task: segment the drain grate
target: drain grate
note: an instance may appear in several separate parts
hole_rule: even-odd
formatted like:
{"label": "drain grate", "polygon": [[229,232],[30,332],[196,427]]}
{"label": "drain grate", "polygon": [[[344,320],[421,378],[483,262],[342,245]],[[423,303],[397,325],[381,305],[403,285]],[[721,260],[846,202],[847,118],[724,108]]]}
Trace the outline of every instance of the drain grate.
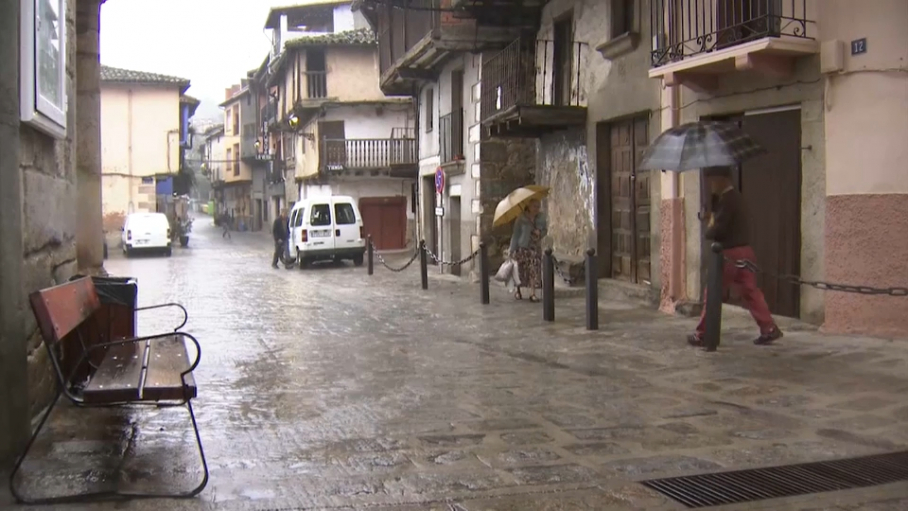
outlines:
{"label": "drain grate", "polygon": [[861,488],[908,480],[908,451],[839,460],[707,474],[642,481],[642,484],[691,508],[696,508],[738,503],[832,491]]}

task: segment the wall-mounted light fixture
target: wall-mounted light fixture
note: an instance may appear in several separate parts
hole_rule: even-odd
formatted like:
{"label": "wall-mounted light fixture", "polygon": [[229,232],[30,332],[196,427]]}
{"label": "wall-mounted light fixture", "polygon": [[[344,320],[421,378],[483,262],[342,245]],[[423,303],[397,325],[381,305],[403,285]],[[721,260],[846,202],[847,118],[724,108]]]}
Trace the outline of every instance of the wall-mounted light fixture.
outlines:
{"label": "wall-mounted light fixture", "polygon": [[294,114],[290,114],[288,121],[288,123],[291,127],[295,127],[297,126],[299,122],[299,118]]}

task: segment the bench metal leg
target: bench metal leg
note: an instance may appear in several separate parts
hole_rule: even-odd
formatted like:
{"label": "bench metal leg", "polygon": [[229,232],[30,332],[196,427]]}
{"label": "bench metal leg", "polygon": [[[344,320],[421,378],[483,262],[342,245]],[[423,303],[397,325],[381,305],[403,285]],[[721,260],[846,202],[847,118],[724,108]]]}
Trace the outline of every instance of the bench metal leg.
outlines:
{"label": "bench metal leg", "polygon": [[49,504],[103,500],[155,498],[192,498],[200,494],[208,484],[209,478],[209,470],[193,408],[190,401],[185,402],[190,418],[198,449],[203,471],[203,477],[199,485],[187,492],[173,493],[135,493],[112,491],[93,492],[66,496],[37,499],[29,499],[17,491],[15,484],[15,478],[27,455],[54,408],[62,393],[58,392],[28,443],[24,452],[17,462],[10,476],[9,483],[10,491],[18,503],[25,504]]}
{"label": "bench metal leg", "polygon": [[15,479],[17,474],[24,462],[33,445],[55,407],[59,399],[62,394],[62,390],[58,390],[35,430],[31,436],[22,454],[17,460],[9,477],[9,485],[10,491],[17,502],[27,504],[34,504],[43,503],[40,501],[30,501],[20,494],[16,488]]}

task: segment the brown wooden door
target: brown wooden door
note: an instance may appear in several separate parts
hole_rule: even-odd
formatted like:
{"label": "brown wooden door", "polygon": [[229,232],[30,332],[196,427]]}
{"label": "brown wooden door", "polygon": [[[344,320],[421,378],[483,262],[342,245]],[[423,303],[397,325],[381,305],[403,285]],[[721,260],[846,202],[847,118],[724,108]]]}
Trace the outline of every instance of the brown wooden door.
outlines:
{"label": "brown wooden door", "polygon": [[[762,114],[729,116],[719,119],[737,123],[752,138],[768,150],[767,154],[746,161],[733,172],[733,179],[742,196],[748,221],[749,238],[759,266],[775,274],[800,274],[801,163],[800,109],[793,109]],[[778,279],[759,274],[757,278],[758,285],[763,292],[770,310],[773,314],[796,318],[800,316],[800,290],[798,286],[782,283]],[[735,289],[731,288],[726,291],[724,302],[736,305],[744,305]],[[701,207],[708,212],[712,209],[710,197],[704,183],[701,189]],[[701,284],[705,286],[707,257],[701,260]],[[705,255],[709,249],[709,242],[704,240],[702,250]]]}
{"label": "brown wooden door", "polygon": [[[741,190],[747,210],[751,243],[759,265],[776,274],[800,274],[801,156],[800,109],[755,115],[748,115],[743,118],[743,129],[758,143],[768,149],[768,153],[743,163],[741,174]],[[758,284],[763,291],[770,309],[775,314],[796,318],[800,316],[800,287],[781,282],[776,278],[758,275]]]}
{"label": "brown wooden door", "polygon": [[612,124],[610,134],[611,226],[611,277],[636,283],[647,284],[651,283],[650,175],[649,171],[637,171],[637,166],[648,143],[648,120],[644,118]]}
{"label": "brown wooden door", "polygon": [[[559,106],[567,106],[571,104],[572,79],[572,45],[573,34],[572,15],[563,20],[556,22],[554,26],[553,57],[554,83],[553,104]],[[548,51],[543,46],[539,50]]]}
{"label": "brown wooden door", "polygon": [[407,201],[406,197],[371,197],[359,199],[359,207],[363,220],[363,225],[365,233],[372,236],[372,240],[376,248],[380,250],[396,250],[405,248],[406,242],[406,213]]}

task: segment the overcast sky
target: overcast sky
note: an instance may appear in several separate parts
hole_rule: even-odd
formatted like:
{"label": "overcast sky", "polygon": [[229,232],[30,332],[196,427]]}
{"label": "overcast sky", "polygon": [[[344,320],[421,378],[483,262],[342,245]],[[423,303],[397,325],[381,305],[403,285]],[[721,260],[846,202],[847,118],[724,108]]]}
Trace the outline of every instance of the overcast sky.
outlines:
{"label": "overcast sky", "polygon": [[191,80],[191,87],[187,93],[203,101],[196,116],[205,117],[217,116],[219,111],[216,105],[224,100],[224,90],[246,76],[246,72],[259,66],[269,50],[269,40],[263,29],[268,12],[271,6],[305,4],[310,0],[110,0],[102,5],[100,47],[102,64],[134,70],[174,75]]}

